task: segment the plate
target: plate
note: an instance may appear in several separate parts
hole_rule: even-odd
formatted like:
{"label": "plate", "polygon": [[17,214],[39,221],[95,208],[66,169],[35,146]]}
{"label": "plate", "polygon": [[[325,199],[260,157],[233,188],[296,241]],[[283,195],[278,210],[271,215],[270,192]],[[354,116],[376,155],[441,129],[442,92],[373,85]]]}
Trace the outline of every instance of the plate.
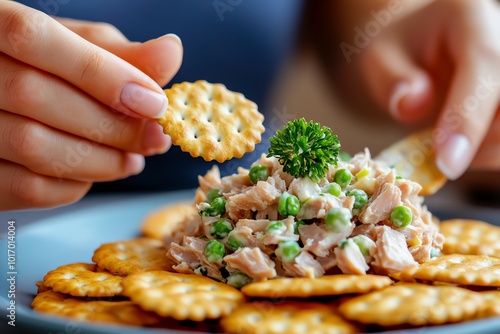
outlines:
{"label": "plate", "polygon": [[[126,199],[69,212],[35,222],[26,226],[19,227],[16,231],[16,271],[15,302],[16,310],[15,327],[5,325],[10,320],[6,317],[9,304],[8,289],[5,255],[7,251],[7,240],[3,238],[0,242],[0,251],[3,257],[1,266],[5,279],[0,280],[0,304],[1,316],[0,331],[5,334],[26,332],[33,333],[56,334],[138,333],[142,334],[159,333],[189,333],[185,331],[164,330],[124,326],[95,324],[78,322],[63,318],[46,316],[32,311],[30,305],[36,291],[35,282],[42,279],[47,272],[61,265],[79,261],[90,262],[94,250],[103,243],[129,239],[139,235],[140,223],[146,214],[163,205],[194,198],[194,190],[147,195],[134,195]],[[497,333],[500,326],[500,318],[489,319],[458,324],[413,330],[405,330],[404,333],[419,333],[432,334],[451,333],[455,334],[468,333]],[[3,230],[6,225],[2,222]]]}

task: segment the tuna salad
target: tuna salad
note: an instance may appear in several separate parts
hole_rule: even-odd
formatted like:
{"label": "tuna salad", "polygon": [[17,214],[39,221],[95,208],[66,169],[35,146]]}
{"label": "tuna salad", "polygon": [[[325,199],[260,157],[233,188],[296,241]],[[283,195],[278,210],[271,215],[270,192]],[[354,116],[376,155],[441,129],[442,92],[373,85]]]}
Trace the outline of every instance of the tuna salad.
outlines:
{"label": "tuna salad", "polygon": [[[296,147],[285,147],[271,137],[271,147],[268,155],[263,155],[248,168],[240,167],[235,174],[222,177],[216,165],[203,176],[199,176],[199,185],[195,195],[195,203],[200,216],[188,222],[184,230],[189,232],[169,243],[167,256],[175,262],[174,269],[181,273],[192,273],[207,276],[237,287],[250,283],[280,277],[320,277],[326,273],[365,274],[370,273],[387,275],[424,262],[440,253],[444,240],[436,221],[423,203],[423,197],[419,196],[420,185],[397,175],[393,169],[382,162],[373,160],[368,149],[349,158],[337,159],[339,144],[325,139],[337,138],[325,131],[325,127],[312,129],[316,137],[304,130],[308,127],[319,124],[300,120],[288,125],[289,135],[295,136]],[[278,131],[278,139],[291,140]],[[289,154],[276,154],[281,149]],[[300,156],[304,152],[308,157]]]}

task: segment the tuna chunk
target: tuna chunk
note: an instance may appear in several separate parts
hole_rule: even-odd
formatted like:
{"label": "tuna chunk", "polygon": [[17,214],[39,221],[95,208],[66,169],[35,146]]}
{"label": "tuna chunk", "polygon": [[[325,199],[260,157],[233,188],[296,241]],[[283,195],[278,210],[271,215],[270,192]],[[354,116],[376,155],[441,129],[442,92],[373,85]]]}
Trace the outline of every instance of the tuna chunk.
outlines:
{"label": "tuna chunk", "polygon": [[197,188],[195,196],[195,204],[198,204],[206,200],[206,196],[207,192],[214,188],[218,189],[222,189],[222,186],[219,169],[215,164],[204,176],[198,176],[199,187]]}
{"label": "tuna chunk", "polygon": [[299,233],[301,241],[304,245],[304,249],[320,257],[328,256],[331,250],[350,235],[354,228],[354,222],[349,226],[345,232],[335,233],[329,230],[327,226],[323,224],[318,226],[318,225],[314,223],[309,225],[303,225],[299,227]]}
{"label": "tuna chunk", "polygon": [[306,251],[302,251],[294,260],[293,262],[283,262],[282,265],[287,275],[294,277],[302,277],[315,278],[320,277],[324,275],[325,271],[321,264],[316,260],[314,258],[310,253]]}
{"label": "tuna chunk", "polygon": [[369,268],[363,255],[360,249],[354,242],[351,238],[346,243],[343,248],[338,247],[334,249],[335,256],[336,254],[337,265],[341,270],[345,274],[364,275]]}
{"label": "tuna chunk", "polygon": [[305,219],[320,218],[324,218],[329,210],[335,207],[345,207],[351,211],[355,200],[354,196],[338,197],[328,194],[324,194],[324,196],[315,196],[303,203],[299,212],[297,215],[297,219]]}
{"label": "tuna chunk", "polygon": [[267,280],[276,276],[275,263],[264,253],[258,248],[243,247],[239,249],[234,253],[224,257],[224,261],[231,267],[240,271],[257,281]]}
{"label": "tuna chunk", "polygon": [[254,232],[250,227],[246,226],[238,225],[235,229],[228,234],[228,236],[233,236],[238,240],[243,243],[244,246],[251,248],[259,248],[265,253],[271,255],[274,251],[274,247],[268,246],[264,244],[262,235],[263,236],[262,232]]}
{"label": "tuna chunk", "polygon": [[364,206],[359,215],[359,220],[365,224],[375,224],[381,221],[388,219],[393,208],[402,204],[401,199],[401,190],[392,183],[383,183],[375,192],[366,205]]}
{"label": "tuna chunk", "polygon": [[377,229],[376,250],[372,264],[377,273],[382,274],[389,274],[401,271],[407,268],[418,265],[414,260],[408,249],[404,235],[395,230],[394,230],[387,226],[382,226]]}

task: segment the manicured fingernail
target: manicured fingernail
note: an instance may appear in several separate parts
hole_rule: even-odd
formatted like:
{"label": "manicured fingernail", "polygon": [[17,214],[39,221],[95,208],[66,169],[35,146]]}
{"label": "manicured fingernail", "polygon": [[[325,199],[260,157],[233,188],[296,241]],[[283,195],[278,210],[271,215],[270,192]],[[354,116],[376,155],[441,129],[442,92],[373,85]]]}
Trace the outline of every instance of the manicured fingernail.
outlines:
{"label": "manicured fingernail", "polygon": [[153,118],[161,118],[167,110],[168,104],[168,100],[165,94],[160,94],[135,83],[127,83],[124,87],[121,93],[121,102],[128,108],[140,115]]}
{"label": "manicured fingernail", "polygon": [[168,33],[170,34],[167,34],[159,38],[169,38],[173,40],[177,43],[182,47],[182,42],[178,35],[172,33]]}
{"label": "manicured fingernail", "polygon": [[170,148],[171,144],[171,140],[169,136],[164,134],[161,126],[155,121],[148,121],[145,125],[143,132],[142,142],[142,146],[145,151],[148,155],[159,154],[165,153]]}
{"label": "manicured fingernail", "polygon": [[454,180],[463,174],[468,167],[472,159],[470,143],[467,137],[461,134],[453,134],[439,147],[436,163],[441,172],[446,175],[449,179]]}
{"label": "manicured fingernail", "polygon": [[401,102],[405,96],[409,93],[411,88],[409,84],[406,82],[402,82],[396,86],[393,92],[389,102],[389,110],[391,114],[394,118],[399,119],[401,118]]}
{"label": "manicured fingernail", "polygon": [[128,153],[126,159],[126,164],[125,168],[129,175],[135,175],[141,173],[145,166],[145,160],[143,155],[132,153]]}

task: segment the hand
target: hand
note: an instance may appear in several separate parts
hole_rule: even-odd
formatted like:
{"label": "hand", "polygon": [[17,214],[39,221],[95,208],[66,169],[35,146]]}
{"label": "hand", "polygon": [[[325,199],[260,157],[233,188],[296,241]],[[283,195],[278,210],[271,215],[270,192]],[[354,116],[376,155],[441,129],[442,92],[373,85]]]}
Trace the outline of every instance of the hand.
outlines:
{"label": "hand", "polygon": [[176,36],[168,35],[143,43],[130,42],[117,30],[109,25],[69,20],[57,21],[41,12],[10,1],[0,1],[0,8],[0,52],[0,176],[0,210],[52,207],[76,201],[86,193],[93,182],[113,180],[139,173],[144,167],[144,156],[165,152],[170,146],[170,138],[163,134],[155,119],[165,113],[167,101],[161,87],[169,81],[180,67],[182,56],[182,45]]}
{"label": "hand", "polygon": [[390,25],[381,29],[381,35],[374,38],[369,47],[360,52],[361,67],[370,91],[378,104],[402,122],[415,122],[438,115],[434,132],[437,165],[449,179],[456,179],[469,168],[488,170],[500,170],[500,115],[499,111],[500,91],[500,49],[498,37],[500,33],[500,12],[497,4],[490,0],[471,1],[467,0],[441,0],[432,2],[422,9],[411,13],[399,21],[395,16]]}

